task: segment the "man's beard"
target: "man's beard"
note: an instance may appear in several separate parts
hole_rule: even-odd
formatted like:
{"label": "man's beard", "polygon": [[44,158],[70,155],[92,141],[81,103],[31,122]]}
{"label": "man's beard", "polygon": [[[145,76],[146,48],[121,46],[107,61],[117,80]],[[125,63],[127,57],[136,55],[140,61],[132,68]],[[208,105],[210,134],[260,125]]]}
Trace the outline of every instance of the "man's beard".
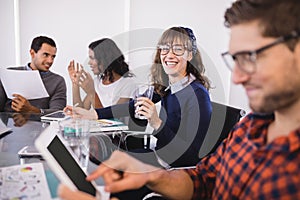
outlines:
{"label": "man's beard", "polygon": [[283,109],[287,108],[297,101],[297,94],[295,90],[295,89],[291,90],[278,92],[276,94],[272,94],[264,97],[264,98],[261,104],[256,106],[250,103],[250,107],[254,112],[263,113],[273,113],[274,111]]}

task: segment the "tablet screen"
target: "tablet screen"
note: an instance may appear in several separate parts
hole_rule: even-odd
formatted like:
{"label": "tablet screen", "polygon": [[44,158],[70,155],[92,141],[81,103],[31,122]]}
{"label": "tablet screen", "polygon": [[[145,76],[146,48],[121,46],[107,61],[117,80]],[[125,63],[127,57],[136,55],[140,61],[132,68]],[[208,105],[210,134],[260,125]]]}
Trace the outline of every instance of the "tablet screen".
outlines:
{"label": "tablet screen", "polygon": [[59,136],[55,136],[54,138],[48,146],[47,148],[68,176],[79,190],[90,194],[94,196],[96,195],[96,190],[92,184],[91,183],[91,182],[86,181],[86,175],[82,170],[78,164],[74,159],[70,153],[68,151],[62,142],[58,137]]}

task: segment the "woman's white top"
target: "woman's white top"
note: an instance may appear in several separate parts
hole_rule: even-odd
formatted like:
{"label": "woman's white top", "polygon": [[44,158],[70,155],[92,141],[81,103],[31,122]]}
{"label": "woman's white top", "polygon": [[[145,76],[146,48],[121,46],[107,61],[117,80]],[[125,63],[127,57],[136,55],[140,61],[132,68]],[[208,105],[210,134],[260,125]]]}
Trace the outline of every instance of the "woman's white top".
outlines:
{"label": "woman's white top", "polygon": [[133,93],[136,87],[135,78],[133,77],[122,77],[118,80],[108,85],[103,85],[102,80],[97,77],[94,80],[96,92],[104,108],[105,107],[106,107],[117,104],[120,98],[131,98],[133,97]]}

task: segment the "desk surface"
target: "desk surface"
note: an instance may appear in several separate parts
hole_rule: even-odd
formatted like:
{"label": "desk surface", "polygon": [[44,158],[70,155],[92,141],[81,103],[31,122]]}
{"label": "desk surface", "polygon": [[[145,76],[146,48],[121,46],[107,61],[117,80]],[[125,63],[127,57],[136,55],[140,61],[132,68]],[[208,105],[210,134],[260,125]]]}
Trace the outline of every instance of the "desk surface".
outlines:
{"label": "desk surface", "polygon": [[0,118],[6,126],[12,129],[12,131],[4,134],[0,136],[0,154],[1,158],[0,163],[0,167],[8,166],[13,165],[20,164],[20,160],[18,156],[18,151],[25,146],[34,146],[34,141],[39,135],[49,124],[40,122],[40,115],[34,114],[30,115],[28,114],[24,115],[16,113],[0,113]]}
{"label": "desk surface", "polygon": [[[34,142],[37,137],[42,133],[45,128],[49,126],[49,123],[45,122],[41,122],[40,115],[36,114],[31,114],[7,113],[0,112],[0,119],[7,127],[11,128],[11,131],[0,136],[0,167],[4,167],[28,163],[38,162],[42,162],[44,167],[50,191],[53,198],[57,197],[56,193],[59,181],[58,180],[49,168],[46,162],[41,159],[37,158],[19,158],[18,153],[19,150],[26,146],[34,146]],[[120,136],[107,134],[109,135],[98,134],[100,135],[93,136],[91,142],[91,152],[97,160],[101,162],[105,159],[107,159],[114,149],[119,148]],[[94,170],[98,166],[90,162],[88,169],[89,172]],[[99,185],[103,185],[103,181],[100,179],[95,182]],[[118,144],[117,146],[114,144]]]}
{"label": "desk surface", "polygon": [[[26,163],[41,162],[43,163],[50,191],[53,198],[57,197],[56,193],[57,191],[58,180],[48,167],[46,162],[38,158],[19,158],[18,153],[19,150],[26,146],[34,146],[34,142],[35,140],[45,128],[49,126],[49,123],[45,122],[41,122],[40,115],[38,114],[2,113],[0,111],[0,120],[8,127],[13,130],[0,136],[0,167],[4,167]],[[107,159],[114,150],[120,148],[125,148],[125,150],[128,150],[126,144],[122,144],[124,138],[122,138],[122,133],[118,134],[103,134],[99,133],[92,136],[90,140],[90,156],[96,160],[92,160],[97,164],[106,159]],[[88,172],[92,171],[98,166],[91,162],[89,162]],[[144,140],[140,137],[138,141],[142,142],[139,146],[143,147]],[[100,179],[95,182],[99,185],[103,185],[103,181]],[[131,144],[136,148],[137,142],[135,139]],[[127,144],[130,143],[130,139]]]}
{"label": "desk surface", "polygon": [[40,115],[36,114],[29,114],[7,113],[0,113],[0,118],[6,126],[13,130],[0,136],[0,167],[3,167],[28,163],[42,162],[44,167],[47,180],[52,197],[55,198],[59,181],[51,171],[47,165],[46,162],[38,158],[19,158],[18,151],[25,146],[34,146],[34,141],[40,134],[49,124],[40,121]]}

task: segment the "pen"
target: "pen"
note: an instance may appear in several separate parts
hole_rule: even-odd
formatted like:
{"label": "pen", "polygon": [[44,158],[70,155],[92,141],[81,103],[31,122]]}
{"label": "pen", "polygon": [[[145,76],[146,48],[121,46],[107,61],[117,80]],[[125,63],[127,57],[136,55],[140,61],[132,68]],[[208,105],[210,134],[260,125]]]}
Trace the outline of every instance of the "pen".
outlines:
{"label": "pen", "polygon": [[76,107],[80,104],[78,103],[77,103],[72,106],[75,107]]}
{"label": "pen", "polygon": [[74,104],[72,108],[72,116],[74,119],[74,108],[78,106],[80,104],[78,102]]}

